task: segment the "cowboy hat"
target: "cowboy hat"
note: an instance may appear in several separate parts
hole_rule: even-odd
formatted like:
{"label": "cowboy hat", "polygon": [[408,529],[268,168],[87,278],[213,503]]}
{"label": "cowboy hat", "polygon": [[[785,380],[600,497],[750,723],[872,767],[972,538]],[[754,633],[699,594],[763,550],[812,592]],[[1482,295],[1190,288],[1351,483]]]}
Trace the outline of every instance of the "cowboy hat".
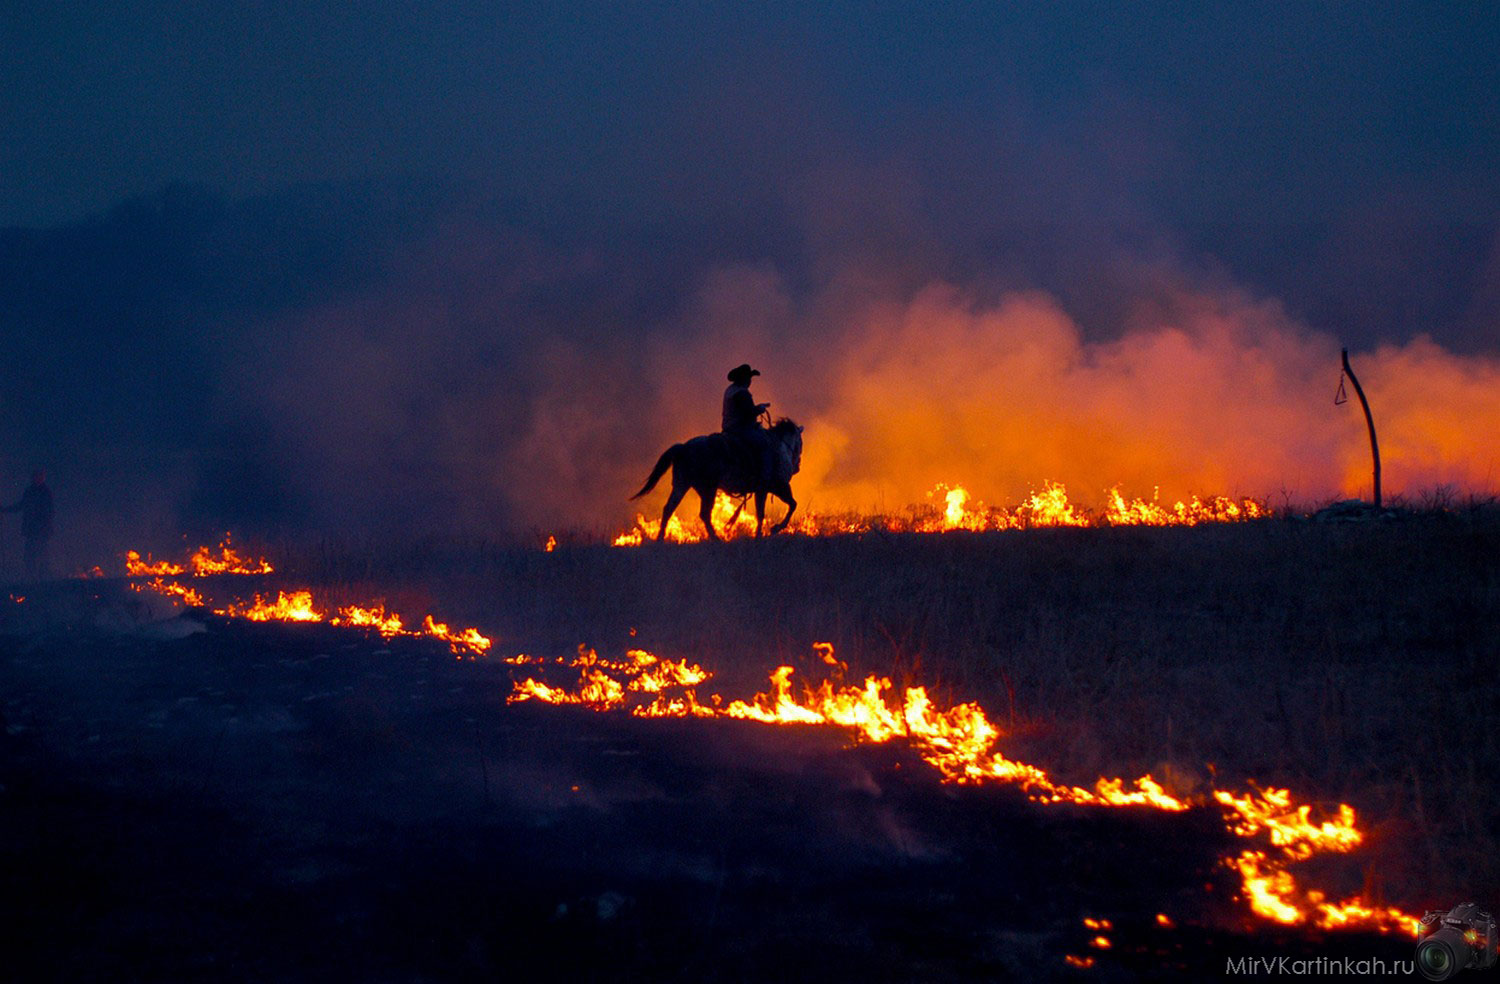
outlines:
{"label": "cowboy hat", "polygon": [[760,375],[760,372],[751,368],[749,364],[743,364],[731,370],[727,375],[727,379],[732,382],[742,379],[748,380],[749,378]]}

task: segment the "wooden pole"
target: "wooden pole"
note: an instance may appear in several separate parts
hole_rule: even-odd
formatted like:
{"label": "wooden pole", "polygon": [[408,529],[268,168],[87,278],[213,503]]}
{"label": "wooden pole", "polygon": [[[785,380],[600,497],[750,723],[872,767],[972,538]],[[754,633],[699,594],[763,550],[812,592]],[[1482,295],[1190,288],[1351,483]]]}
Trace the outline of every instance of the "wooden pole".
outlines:
{"label": "wooden pole", "polygon": [[1375,427],[1369,405],[1362,388],[1350,365],[1347,349],[1342,349],[1342,367],[1352,383],[1363,408],[1367,424],[1373,460],[1373,494],[1374,504],[1377,509],[1382,507],[1381,466]]}

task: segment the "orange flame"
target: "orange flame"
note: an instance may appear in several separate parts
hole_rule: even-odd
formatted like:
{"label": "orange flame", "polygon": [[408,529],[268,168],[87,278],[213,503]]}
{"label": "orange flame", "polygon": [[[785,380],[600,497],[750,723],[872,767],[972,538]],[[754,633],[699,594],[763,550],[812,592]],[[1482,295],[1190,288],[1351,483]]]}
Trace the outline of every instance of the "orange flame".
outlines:
{"label": "orange flame", "polygon": [[[250,603],[234,602],[212,610],[218,615],[257,621],[317,622],[376,631],[384,638],[399,636],[435,638],[445,642],[456,656],[484,656],[492,648],[493,640],[472,627],[455,629],[429,615],[425,616],[419,629],[407,629],[403,618],[397,613],[386,609],[383,604],[342,606],[330,612],[317,604],[310,590],[283,591],[270,600],[256,593]],[[190,567],[195,577],[204,577],[214,574],[259,574],[272,572],[271,564],[263,560],[247,561],[230,549],[227,536],[217,555],[204,546],[193,554],[187,566],[143,560],[137,551],[127,552],[127,570],[137,577],[152,571],[166,571],[155,575],[152,581],[133,586],[135,590],[151,590],[189,606],[207,607],[207,602],[199,592],[169,578],[183,575]]]}
{"label": "orange flame", "polygon": [[274,601],[267,602],[259,594],[255,595],[252,603],[247,606],[233,604],[222,610],[221,614],[262,622],[270,621],[317,622],[325,621],[325,614],[315,608],[311,592],[306,590],[290,592],[280,591]]}
{"label": "orange flame", "polygon": [[[1094,511],[1072,501],[1064,485],[1049,481],[1014,508],[990,507],[972,497],[964,486],[939,484],[926,494],[927,505],[907,507],[905,515],[803,514],[786,529],[800,535],[821,536],[878,531],[900,533],[984,532],[1035,528],[1140,525],[1161,526],[1243,521],[1271,517],[1268,505],[1252,498],[1196,497],[1167,506],[1156,500],[1126,499],[1117,486],[1108,491],[1103,508]],[[754,535],[754,513],[721,492],[716,498],[711,518],[718,533],[727,540]],[[700,542],[708,538],[698,521],[674,514],[668,522],[665,539],[675,543]],[[661,523],[638,514],[635,526],[612,539],[615,546],[638,546],[657,537]]]}
{"label": "orange flame", "polygon": [[492,640],[471,627],[454,631],[445,623],[436,622],[430,614],[424,617],[423,626],[420,634],[440,639],[447,642],[454,653],[459,654],[466,650],[478,654],[486,653],[492,647]]}
{"label": "orange flame", "polygon": [[[180,576],[190,571],[192,576],[201,577],[223,574],[239,574],[244,575],[273,573],[273,566],[264,559],[247,560],[231,547],[228,533],[215,551],[207,546],[201,546],[182,564],[165,561],[153,561],[149,554],[143,559],[139,551],[131,550],[124,555],[127,576],[168,577]],[[97,566],[88,576],[103,576]]]}
{"label": "orange flame", "polygon": [[386,638],[397,636],[430,637],[445,641],[455,654],[484,655],[492,646],[492,640],[471,627],[455,631],[427,614],[420,630],[406,630],[400,614],[386,611],[383,605],[340,607],[331,617],[316,606],[311,591],[302,590],[290,592],[280,591],[274,601],[267,601],[257,594],[250,605],[231,605],[224,609],[216,610],[216,614],[244,618],[255,621],[327,622],[332,625],[373,629]]}
{"label": "orange flame", "polygon": [[[642,650],[630,650],[624,661],[608,661],[586,646],[567,665],[579,673],[573,689],[552,686],[530,677],[515,683],[509,700],[582,705],[598,711],[626,710],[638,716],[728,717],[774,724],[832,725],[849,729],[856,740],[877,743],[903,739],[950,783],[1001,781],[1018,784],[1034,801],[1109,806],[1136,806],[1176,812],[1199,806],[1174,796],[1148,774],[1133,781],[1100,777],[1091,790],[1056,782],[1039,767],[1009,760],[995,747],[1001,734],[975,702],[938,709],[922,687],[909,687],[898,698],[890,681],[870,675],[861,686],[837,685],[829,679],[794,694],[791,666],[779,666],[770,676],[770,689],[750,699],[726,703],[715,694],[706,705],[697,698],[696,687],[711,676],[699,666],[662,659]],[[1266,847],[1248,848],[1224,862],[1241,876],[1243,897],[1254,914],[1280,923],[1415,934],[1416,917],[1397,909],[1373,907],[1358,898],[1331,904],[1321,892],[1300,889],[1288,866],[1323,853],[1348,853],[1363,841],[1352,807],[1341,803],[1333,817],[1315,820],[1312,805],[1294,803],[1288,789],[1253,789],[1249,793],[1214,790],[1211,799],[1222,810],[1227,830],[1238,837],[1264,843]],[[830,644],[816,643],[815,650],[824,663],[839,668]],[[1095,930],[1110,930],[1109,920],[1089,920],[1084,924]],[[516,656],[512,665],[540,664],[542,660]],[[1097,949],[1109,948],[1109,940],[1101,935],[1092,942]],[[1161,913],[1156,921],[1170,927],[1172,921]],[[650,695],[652,700],[632,699],[631,694]]]}
{"label": "orange flame", "polygon": [[174,582],[169,582],[158,576],[152,581],[145,584],[131,584],[132,589],[139,592],[149,590],[159,593],[176,600],[189,607],[205,607],[205,602],[201,595],[190,587]]}
{"label": "orange flame", "polygon": [[125,559],[127,573],[131,576],[175,576],[183,574],[185,570],[184,566],[165,561],[152,563],[148,554],[144,561],[137,551],[131,550],[126,553]]}
{"label": "orange flame", "polygon": [[200,546],[189,559],[188,563],[194,576],[207,576],[219,574],[266,574],[273,573],[273,566],[266,559],[245,560],[231,546],[227,532],[219,547],[219,555],[215,556],[207,546]]}
{"label": "orange flame", "polygon": [[345,624],[355,627],[373,629],[386,638],[403,633],[403,621],[398,614],[386,611],[383,605],[378,604],[370,608],[351,606],[340,609],[340,615],[331,620],[333,624]]}

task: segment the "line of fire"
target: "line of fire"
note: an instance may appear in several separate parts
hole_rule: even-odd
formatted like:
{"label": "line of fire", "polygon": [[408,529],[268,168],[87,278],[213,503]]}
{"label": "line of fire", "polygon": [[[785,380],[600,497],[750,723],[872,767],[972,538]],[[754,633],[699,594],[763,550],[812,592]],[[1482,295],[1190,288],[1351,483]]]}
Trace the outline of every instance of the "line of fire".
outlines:
{"label": "line of fire", "polygon": [[[1487,960],[1494,949],[1487,913],[1472,906],[1453,919],[1382,892],[1376,872],[1390,846],[1371,856],[1372,824],[1351,803],[1252,774],[1233,774],[1205,761],[1206,777],[1190,781],[1176,766],[1141,774],[1081,776],[1066,768],[1026,760],[1048,751],[1032,740],[1029,755],[1012,751],[1021,734],[1012,683],[1008,716],[909,666],[899,674],[850,670],[842,644],[809,640],[793,666],[782,643],[767,657],[752,643],[704,658],[630,644],[603,654],[586,641],[563,654],[518,650],[516,632],[463,624],[418,593],[420,608],[394,603],[369,576],[339,586],[236,545],[226,536],[171,560],[130,549],[110,570],[96,566],[67,580],[94,614],[134,597],[145,607],[128,610],[129,635],[162,643],[221,633],[318,631],[318,648],[367,651],[386,661],[425,661],[440,652],[452,671],[475,674],[449,687],[456,694],[485,681],[482,702],[505,734],[507,715],[552,714],[556,721],[529,725],[551,735],[639,725],[686,749],[717,741],[750,748],[769,741],[792,750],[815,734],[852,763],[883,754],[879,767],[853,763],[865,793],[907,784],[981,815],[995,808],[992,790],[1013,798],[994,815],[1035,816],[1026,822],[1112,824],[1115,818],[1154,817],[1199,847],[1198,884],[1167,893],[1147,911],[1105,906],[1084,909],[1048,961],[1048,974],[1086,974],[1110,967],[1153,974],[1151,960],[1191,977],[1223,939],[1307,949],[1331,939],[1419,945],[1422,959]],[[1486,507],[1413,509],[1380,503],[1379,454],[1371,408],[1360,390],[1373,458],[1374,505],[1351,499],[1310,514],[1245,496],[1133,497],[1114,485],[1090,504],[1074,499],[1062,482],[1044,482],[1015,505],[988,505],[958,483],[935,485],[918,504],[883,512],[797,510],[789,487],[800,460],[802,427],[777,423],[796,450],[785,454],[782,490],[723,474],[705,486],[676,480],[660,520],[640,513],[630,527],[600,535],[544,533],[509,564],[535,571],[573,567],[576,576],[589,576],[584,559],[612,555],[624,561],[758,564],[775,550],[818,544],[858,552],[873,544],[925,544],[934,549],[1014,549],[1040,530],[1072,537],[1075,547],[1195,529],[1301,537],[1344,529],[1381,532],[1407,522],[1482,523]],[[642,900],[613,890],[557,904],[552,919],[578,930],[576,909],[588,912],[584,935],[594,934]],[[492,764],[478,717],[466,717],[477,744],[486,809],[511,765]],[[11,593],[9,615],[45,608],[46,586]],[[761,515],[768,490],[788,503],[773,541]],[[615,755],[641,755],[609,729],[593,740]],[[689,487],[699,492],[701,508],[695,520],[672,513]],[[673,445],[637,497],[684,458]],[[211,754],[242,719],[238,704],[232,707]],[[734,453],[724,437],[696,438],[715,453]],[[261,654],[289,643],[259,636],[250,651]],[[849,794],[833,777],[823,795],[836,800]],[[586,782],[567,782],[567,795],[587,798]],[[316,690],[297,699],[317,705],[332,693]],[[742,685],[753,666],[764,680],[757,688]],[[1362,872],[1366,888],[1350,892],[1351,872]],[[1344,374],[1359,388],[1345,353]]]}
{"label": "line of fire", "polygon": [[838,984],[1209,980],[1245,976],[1465,978],[1500,958],[1500,2],[529,2],[499,1],[10,3],[0,13],[0,946],[0,981]]}
{"label": "line of fire", "polygon": [[[889,678],[870,675],[861,682],[846,681],[847,667],[827,642],[812,646],[824,677],[804,684],[788,664],[771,668],[766,691],[731,698],[709,688],[713,673],[699,665],[634,648],[613,659],[582,645],[571,658],[510,655],[502,660],[516,674],[507,703],[531,702],[648,719],[737,720],[768,726],[839,730],[851,744],[903,743],[948,785],[1013,785],[1041,809],[1061,803],[1080,808],[1212,813],[1238,844],[1218,862],[1240,879],[1239,898],[1249,914],[1274,924],[1414,936],[1421,914],[1357,897],[1335,898],[1299,874],[1299,867],[1320,856],[1357,854],[1365,837],[1353,808],[1344,802],[1325,809],[1284,789],[1259,785],[1251,779],[1191,796],[1179,796],[1149,774],[1133,779],[1101,777],[1088,787],[1058,781],[1042,768],[1006,757],[1004,732],[977,702],[940,705],[921,685],[896,688]],[[181,562],[155,560],[130,550],[123,563],[132,590],[160,595],[179,605],[220,618],[266,622],[323,623],[383,638],[426,637],[441,641],[458,660],[485,660],[493,655],[493,639],[473,627],[453,629],[430,613],[414,623],[379,603],[333,606],[318,602],[311,590],[297,589],[219,602],[207,600],[198,585],[261,577],[275,573],[269,560],[245,557],[226,540],[215,548],[201,547]],[[904,532],[994,531],[1046,527],[1193,525],[1261,520],[1272,512],[1256,500],[1198,499],[1165,507],[1153,502],[1128,501],[1114,489],[1102,514],[1090,514],[1071,505],[1062,486],[1050,485],[1015,510],[987,510],[960,487],[936,488],[937,513],[906,524]],[[809,518],[793,529],[802,536],[851,535],[875,529],[874,521],[855,517],[837,521]],[[752,535],[728,497],[720,495],[713,515],[731,537]],[[613,545],[637,545],[660,531],[644,518]],[[1155,915],[1161,927],[1192,919],[1190,911]],[[667,537],[678,544],[702,540],[674,524]],[[1096,958],[1069,954],[1068,966],[1087,969]],[[97,567],[82,576],[93,580],[111,576]],[[1109,938],[1100,934],[1092,945],[1108,949]],[[1090,929],[1110,924],[1089,919]]]}

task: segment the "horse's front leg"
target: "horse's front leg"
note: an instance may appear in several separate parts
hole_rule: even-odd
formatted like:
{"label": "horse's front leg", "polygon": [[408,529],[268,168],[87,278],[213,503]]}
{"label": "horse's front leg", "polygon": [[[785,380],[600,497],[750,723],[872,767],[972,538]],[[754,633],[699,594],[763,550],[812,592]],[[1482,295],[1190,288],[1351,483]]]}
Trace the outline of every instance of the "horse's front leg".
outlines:
{"label": "horse's front leg", "polygon": [[791,492],[789,483],[774,493],[788,505],[788,511],[784,518],[771,530],[772,534],[778,533],[785,529],[797,508],[797,504]]}
{"label": "horse's front leg", "polygon": [[700,517],[706,530],[708,538],[716,541],[720,539],[712,524],[712,515],[717,489],[704,490],[699,488],[700,502]]}
{"label": "horse's front leg", "polygon": [[762,530],[767,494],[763,491],[755,492],[756,530],[755,536],[758,540],[762,535]]}

